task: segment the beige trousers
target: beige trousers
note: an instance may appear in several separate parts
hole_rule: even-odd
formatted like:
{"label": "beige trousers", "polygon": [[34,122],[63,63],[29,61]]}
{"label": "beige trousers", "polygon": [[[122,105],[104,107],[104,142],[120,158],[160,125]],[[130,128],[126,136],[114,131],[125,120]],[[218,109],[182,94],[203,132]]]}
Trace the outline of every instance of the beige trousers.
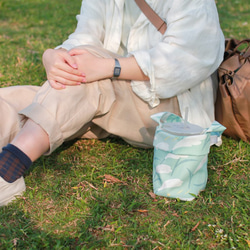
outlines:
{"label": "beige trousers", "polygon": [[[65,141],[76,138],[104,138],[112,134],[120,137],[132,145],[140,147],[152,147],[156,124],[150,117],[151,115],[159,112],[168,111],[180,115],[178,102],[176,97],[162,100],[160,104],[155,108],[150,108],[148,104],[135,95],[131,89],[129,81],[107,79],[105,80],[77,86],[68,86],[62,90],[56,90],[50,87],[47,81],[42,87],[34,86],[17,86],[2,88],[0,90],[0,146],[1,148],[11,141],[28,118],[40,125],[48,134],[50,142],[50,150],[48,154],[52,152]],[[102,50],[98,55],[101,56],[110,56],[110,54],[104,55]]]}

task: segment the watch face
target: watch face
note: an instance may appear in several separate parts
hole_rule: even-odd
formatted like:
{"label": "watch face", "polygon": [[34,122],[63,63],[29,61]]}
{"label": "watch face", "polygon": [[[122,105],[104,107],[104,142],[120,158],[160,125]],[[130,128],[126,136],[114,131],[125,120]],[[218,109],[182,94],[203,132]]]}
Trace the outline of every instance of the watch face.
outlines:
{"label": "watch face", "polygon": [[113,76],[115,77],[119,77],[120,76],[121,68],[120,64],[118,60],[118,59],[115,58],[115,64]]}
{"label": "watch face", "polygon": [[121,69],[119,67],[115,67],[114,70],[114,76],[117,77],[120,75]]}

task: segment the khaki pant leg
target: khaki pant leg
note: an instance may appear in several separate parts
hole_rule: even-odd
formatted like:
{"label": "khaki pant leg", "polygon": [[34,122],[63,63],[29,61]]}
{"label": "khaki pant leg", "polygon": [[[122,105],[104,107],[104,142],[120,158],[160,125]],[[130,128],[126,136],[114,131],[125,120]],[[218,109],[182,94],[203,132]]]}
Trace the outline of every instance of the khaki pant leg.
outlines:
{"label": "khaki pant leg", "polygon": [[10,87],[0,88],[0,152],[2,147],[9,143],[13,139],[20,129],[20,125],[19,121],[18,112],[30,104],[40,87],[36,86],[14,86]]}
{"label": "khaki pant leg", "polygon": [[[109,111],[110,108],[115,99],[115,96],[112,90],[112,85],[110,80],[105,80],[77,86],[68,86],[62,90],[57,90],[51,87],[47,81],[37,93],[32,103],[27,107],[19,112],[23,123],[29,118],[39,125],[45,130],[49,137],[50,145],[50,150],[45,154],[50,154],[66,140],[77,138],[87,130],[91,124],[93,117],[102,115]],[[107,91],[104,98],[98,86],[103,84],[105,89],[111,86],[110,91]]]}
{"label": "khaki pant leg", "polygon": [[130,81],[114,80],[112,82],[116,98],[116,99],[108,113],[102,116],[93,118],[93,122],[100,127],[111,134],[113,134],[122,138],[127,142],[133,146],[146,148],[153,147],[153,141],[156,127],[158,124],[151,119],[151,115],[161,112],[165,112],[167,111],[175,114],[181,116],[178,102],[177,97],[173,97],[168,99],[161,100],[161,102],[156,108],[152,108],[144,101],[135,94],[132,89],[130,85]]}

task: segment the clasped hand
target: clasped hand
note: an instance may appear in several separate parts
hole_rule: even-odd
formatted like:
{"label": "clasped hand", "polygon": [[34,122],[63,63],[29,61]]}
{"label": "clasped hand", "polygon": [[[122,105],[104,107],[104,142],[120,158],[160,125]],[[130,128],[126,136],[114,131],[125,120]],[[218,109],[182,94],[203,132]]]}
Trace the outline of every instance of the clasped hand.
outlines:
{"label": "clasped hand", "polygon": [[100,58],[83,49],[74,49],[67,51],[64,49],[49,49],[44,52],[43,57],[43,62],[46,72],[48,80],[52,88],[59,89],[63,89],[67,86],[76,86],[85,83],[96,81],[101,79],[108,78],[112,76],[112,66],[113,60],[111,59]]}

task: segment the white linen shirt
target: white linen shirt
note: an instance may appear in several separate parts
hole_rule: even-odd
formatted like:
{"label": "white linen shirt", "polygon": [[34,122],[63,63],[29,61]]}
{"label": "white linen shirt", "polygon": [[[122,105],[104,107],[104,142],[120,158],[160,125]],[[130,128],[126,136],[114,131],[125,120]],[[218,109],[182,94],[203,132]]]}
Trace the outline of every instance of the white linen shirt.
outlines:
{"label": "white linen shirt", "polygon": [[[160,99],[177,96],[182,116],[185,117],[185,109],[189,111],[188,121],[199,125],[203,127],[208,127],[214,119],[214,95],[213,84],[210,76],[215,72],[223,59],[224,47],[224,37],[220,27],[218,15],[214,0],[147,0],[148,4],[167,22],[167,30],[164,35],[157,31],[143,13],[141,13],[130,30],[127,46],[128,56],[133,55],[144,74],[149,77],[150,81],[131,81],[132,90],[152,107],[158,106]],[[61,45],[56,48],[62,47],[68,50],[77,46],[84,45],[93,45],[98,46],[118,54],[121,44],[124,9],[124,2],[134,0],[83,0],[80,14],[77,17],[78,23],[75,32]]]}

